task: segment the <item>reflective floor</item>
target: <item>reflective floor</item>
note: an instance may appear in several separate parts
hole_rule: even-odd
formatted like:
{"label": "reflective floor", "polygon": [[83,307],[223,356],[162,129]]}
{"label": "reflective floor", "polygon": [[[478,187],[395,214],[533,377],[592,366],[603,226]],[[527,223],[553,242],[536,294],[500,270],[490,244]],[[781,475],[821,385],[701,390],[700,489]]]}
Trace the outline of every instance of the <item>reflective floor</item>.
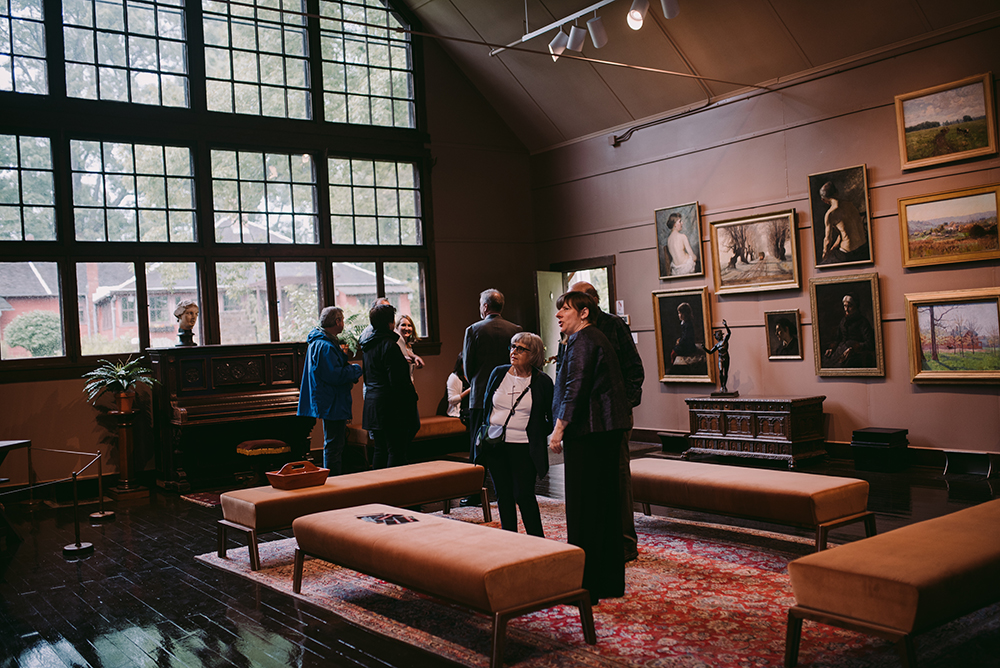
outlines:
{"label": "reflective floor", "polygon": [[[109,504],[117,512],[114,521],[92,526],[88,519],[81,526],[81,539],[96,546],[93,554],[84,558],[64,558],[63,547],[75,543],[72,507],[53,507],[53,503],[29,506],[10,496],[1,499],[24,543],[8,542],[0,552],[0,668],[91,666],[121,667],[132,666],[360,666],[371,667],[452,666],[446,660],[349,624],[330,614],[195,561],[193,555],[215,550],[215,520],[222,516],[219,508],[206,508],[154,491],[149,499]],[[879,532],[954,511],[998,496],[998,483],[978,476],[946,476],[925,468],[892,474],[855,471],[851,462],[836,461],[809,467],[816,472],[865,478],[872,484],[869,507],[877,513]],[[562,466],[557,464],[539,487],[539,494],[558,497],[562,489]],[[859,524],[832,533],[832,542],[856,540],[864,535]],[[687,513],[687,517],[725,522],[719,517]],[[86,519],[95,506],[84,506],[80,515]],[[994,657],[983,657],[983,665],[996,665]],[[747,526],[781,529],[744,521]]]}

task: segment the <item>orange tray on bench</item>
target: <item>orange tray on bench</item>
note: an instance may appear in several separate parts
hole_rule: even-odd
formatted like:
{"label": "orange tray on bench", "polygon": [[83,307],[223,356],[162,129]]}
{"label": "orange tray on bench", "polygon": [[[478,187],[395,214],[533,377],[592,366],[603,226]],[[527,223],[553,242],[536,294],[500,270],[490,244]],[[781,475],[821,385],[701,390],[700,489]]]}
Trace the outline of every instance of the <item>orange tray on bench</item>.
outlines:
{"label": "orange tray on bench", "polygon": [[266,475],[272,487],[282,490],[291,490],[306,487],[323,485],[329,475],[329,469],[319,468],[307,461],[286,463],[279,471],[267,472]]}

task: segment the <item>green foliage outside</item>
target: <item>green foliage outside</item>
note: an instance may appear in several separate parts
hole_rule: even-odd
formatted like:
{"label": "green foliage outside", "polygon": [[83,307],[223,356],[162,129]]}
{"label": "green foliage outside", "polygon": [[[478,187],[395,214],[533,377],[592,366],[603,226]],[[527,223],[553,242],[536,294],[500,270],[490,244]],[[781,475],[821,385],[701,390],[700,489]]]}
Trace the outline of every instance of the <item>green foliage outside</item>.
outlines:
{"label": "green foliage outside", "polygon": [[286,309],[281,322],[280,341],[305,341],[309,333],[317,324],[317,295],[315,286],[307,284],[295,284],[284,287],[284,294]]}
{"label": "green foliage outside", "polygon": [[84,356],[111,354],[128,353],[137,351],[137,345],[131,341],[131,337],[122,336],[115,338],[110,338],[100,335],[81,336],[81,351]]}
{"label": "green foliage outside", "polygon": [[[911,161],[970,150],[983,147],[988,145],[988,140],[986,118],[944,126],[905,132],[907,157]],[[947,129],[942,140],[938,139],[942,129]]]}
{"label": "green foliage outside", "polygon": [[21,347],[29,351],[32,357],[48,357],[57,356],[63,354],[62,325],[59,314],[47,311],[37,310],[20,315],[13,319],[4,331],[4,339],[6,344],[11,347]]}

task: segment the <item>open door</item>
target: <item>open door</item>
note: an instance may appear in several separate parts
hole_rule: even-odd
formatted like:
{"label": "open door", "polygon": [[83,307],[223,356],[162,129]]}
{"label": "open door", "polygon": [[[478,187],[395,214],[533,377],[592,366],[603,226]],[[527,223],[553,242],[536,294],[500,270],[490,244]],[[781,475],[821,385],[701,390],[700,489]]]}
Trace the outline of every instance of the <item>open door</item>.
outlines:
{"label": "open door", "polygon": [[[558,324],[555,318],[556,310],[556,300],[563,292],[563,273],[556,271],[537,271],[536,276],[536,294],[538,310],[539,333],[545,346],[545,355],[546,359],[552,358],[557,354],[560,337]],[[554,362],[544,365],[543,369],[550,377],[555,378],[556,368]]]}

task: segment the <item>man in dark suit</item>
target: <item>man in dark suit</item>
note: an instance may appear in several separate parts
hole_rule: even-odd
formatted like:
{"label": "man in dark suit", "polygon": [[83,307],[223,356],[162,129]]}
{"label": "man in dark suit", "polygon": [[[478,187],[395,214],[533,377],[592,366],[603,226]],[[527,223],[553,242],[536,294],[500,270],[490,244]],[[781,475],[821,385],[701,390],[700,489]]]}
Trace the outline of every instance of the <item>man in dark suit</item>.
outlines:
{"label": "man in dark suit", "polygon": [[[624,383],[627,402],[629,406],[629,424],[632,424],[632,409],[640,404],[644,374],[642,363],[628,325],[620,317],[598,310],[594,324],[609,340],[618,357]],[[619,480],[625,560],[627,562],[638,558],[637,537],[634,522],[634,509],[630,470],[630,455],[629,444],[631,429],[625,431],[619,452]],[[586,282],[579,282],[571,285],[570,290],[588,294],[599,304],[598,294],[594,286]]]}
{"label": "man in dark suit", "polygon": [[486,387],[491,373],[498,366],[509,363],[509,347],[511,339],[515,333],[522,331],[520,326],[504,319],[501,315],[504,305],[504,295],[497,290],[490,288],[480,294],[480,312],[482,320],[471,325],[465,331],[463,350],[464,370],[471,387],[469,403],[470,415],[470,462],[474,457],[473,447],[476,430],[483,421]]}

